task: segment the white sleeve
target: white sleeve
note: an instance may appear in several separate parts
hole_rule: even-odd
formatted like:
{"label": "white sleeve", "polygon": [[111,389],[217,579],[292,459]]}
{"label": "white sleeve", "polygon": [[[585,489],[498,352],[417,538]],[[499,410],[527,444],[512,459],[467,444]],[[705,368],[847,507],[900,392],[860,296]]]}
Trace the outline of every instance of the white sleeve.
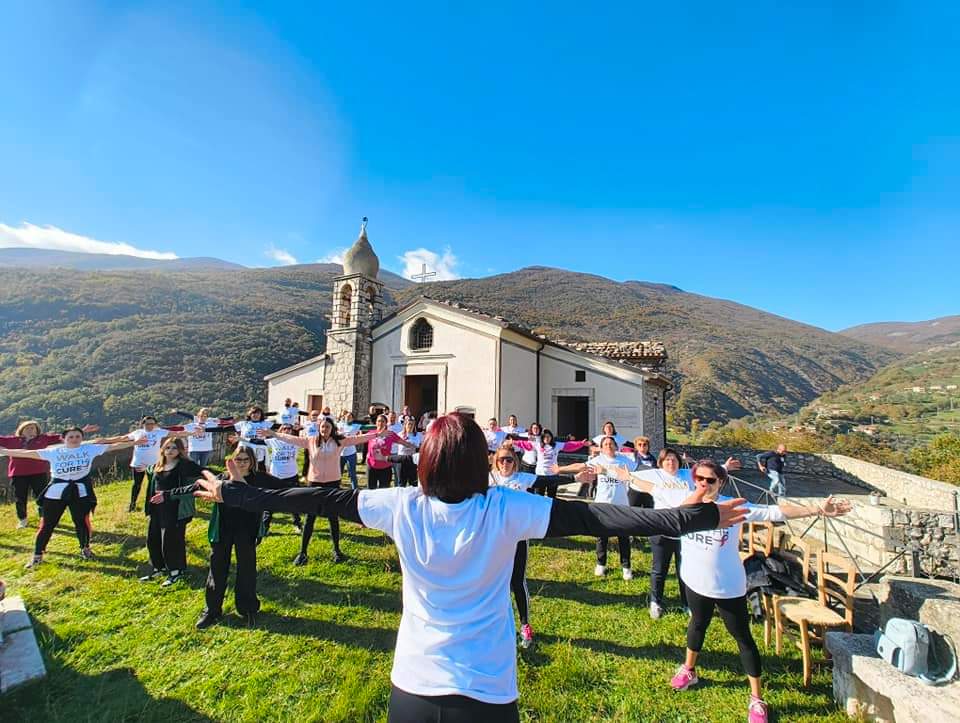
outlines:
{"label": "white sleeve", "polygon": [[672,488],[667,488],[659,486],[655,486],[651,491],[651,495],[653,496],[656,508],[661,509],[679,507],[692,493],[688,490]]}
{"label": "white sleeve", "polygon": [[49,462],[55,461],[54,460],[60,447],[55,447],[53,448],[47,448],[35,450],[37,454],[40,458]]}
{"label": "white sleeve", "polygon": [[407,488],[395,488],[379,489],[381,490],[361,490],[358,494],[358,512],[363,524],[367,527],[379,530],[391,537],[395,538],[394,525],[394,512],[400,493]]}
{"label": "white sleeve", "polygon": [[158,440],[166,437],[172,434],[170,430],[162,428],[159,429],[160,433],[158,437]]}
{"label": "white sleeve", "polygon": [[748,510],[744,522],[780,522],[786,519],[782,510],[776,505],[757,505],[749,504],[745,506]]}
{"label": "white sleeve", "polygon": [[546,534],[549,523],[553,500],[547,496],[535,495],[525,491],[497,488],[505,495],[510,495],[506,502],[506,531],[510,540],[538,539],[543,538]]}
{"label": "white sleeve", "polygon": [[95,457],[100,455],[104,453],[108,450],[108,445],[98,444],[91,444],[88,445],[92,452],[92,456]]}
{"label": "white sleeve", "polygon": [[136,441],[142,438],[147,434],[143,429],[138,429],[126,435],[126,438],[132,441]]}

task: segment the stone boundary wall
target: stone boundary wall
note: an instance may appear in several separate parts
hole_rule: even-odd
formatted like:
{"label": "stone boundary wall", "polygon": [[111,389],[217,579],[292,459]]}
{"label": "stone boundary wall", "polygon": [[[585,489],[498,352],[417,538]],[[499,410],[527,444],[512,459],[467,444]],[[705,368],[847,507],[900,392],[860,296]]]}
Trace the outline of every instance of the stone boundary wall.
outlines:
{"label": "stone boundary wall", "polygon": [[[787,479],[792,474],[832,477],[862,488],[866,492],[877,490],[886,496],[912,507],[946,513],[956,512],[955,501],[960,493],[960,487],[842,455],[788,452],[786,473]],[[731,456],[739,460],[745,469],[756,470],[756,456],[766,450],[681,445],[671,445],[695,458],[711,457],[721,461]]]}

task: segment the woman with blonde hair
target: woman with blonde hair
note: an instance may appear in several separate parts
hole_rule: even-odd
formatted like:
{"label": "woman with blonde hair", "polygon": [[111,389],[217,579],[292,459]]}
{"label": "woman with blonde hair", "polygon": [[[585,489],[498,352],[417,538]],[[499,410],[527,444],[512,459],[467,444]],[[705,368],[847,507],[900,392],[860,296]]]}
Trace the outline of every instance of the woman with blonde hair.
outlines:
{"label": "woman with blonde hair", "polygon": [[188,458],[182,439],[169,437],[161,443],[158,460],[149,473],[145,510],[145,514],[148,518],[147,546],[153,571],[139,579],[143,583],[167,575],[161,586],[168,587],[181,580],[186,570],[186,549],[185,540],[186,528],[195,513],[194,499],[190,493],[177,495],[167,494],[170,490],[190,486],[202,476],[202,468]]}

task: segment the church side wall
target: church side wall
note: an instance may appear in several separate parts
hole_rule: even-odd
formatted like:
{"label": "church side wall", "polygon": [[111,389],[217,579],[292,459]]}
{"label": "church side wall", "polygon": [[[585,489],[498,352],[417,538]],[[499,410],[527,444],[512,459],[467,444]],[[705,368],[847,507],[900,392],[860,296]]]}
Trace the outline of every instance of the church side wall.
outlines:
{"label": "church side wall", "polygon": [[[589,427],[591,435],[599,434],[601,426],[608,418],[615,423],[618,433],[630,439],[642,433],[643,416],[642,414],[641,385],[609,376],[587,365],[579,365],[551,355],[541,354],[541,421],[552,430],[557,427],[557,412],[555,400],[556,396],[589,396]],[[585,371],[585,382],[574,381],[576,370]]]}
{"label": "church side wall", "polygon": [[270,410],[276,410],[282,408],[284,400],[288,397],[299,404],[301,408],[306,411],[308,395],[313,394],[322,394],[324,383],[324,366],[322,362],[317,365],[298,370],[282,377],[273,379],[268,382],[268,394],[267,405]]}
{"label": "church side wall", "polygon": [[505,341],[501,341],[501,358],[500,409],[499,420],[502,425],[507,423],[507,417],[511,414],[516,414],[522,427],[527,426],[539,417],[536,410],[536,353]]}

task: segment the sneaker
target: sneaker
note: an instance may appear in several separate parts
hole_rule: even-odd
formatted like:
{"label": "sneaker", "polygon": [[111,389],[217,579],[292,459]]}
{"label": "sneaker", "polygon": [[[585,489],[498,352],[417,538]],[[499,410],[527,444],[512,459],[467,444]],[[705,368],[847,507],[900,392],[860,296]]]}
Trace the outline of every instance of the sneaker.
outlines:
{"label": "sneaker", "polygon": [[343,562],[347,559],[345,555],[339,550],[334,550],[333,554],[332,559],[334,563],[339,563]]}
{"label": "sneaker", "polygon": [[651,602],[649,608],[649,612],[651,619],[656,620],[660,619],[663,614],[663,608],[659,604],[655,602]]}
{"label": "sneaker", "polygon": [[532,627],[528,624],[522,624],[520,631],[520,644],[521,648],[526,649],[530,648],[533,643],[533,632]]}
{"label": "sneaker", "polygon": [[301,524],[294,523],[293,527],[297,535],[302,535],[303,531],[303,528]]}
{"label": "sneaker", "polygon": [[240,615],[247,627],[255,627],[257,620],[257,613],[247,613]]}
{"label": "sneaker", "polygon": [[173,585],[180,581],[183,577],[182,572],[178,571],[172,572],[170,574],[161,584],[162,587],[168,587]]}
{"label": "sneaker", "polygon": [[748,723],[767,723],[768,719],[768,712],[767,705],[762,699],[751,696],[750,702],[748,706]]}
{"label": "sneaker", "polygon": [[296,566],[303,566],[307,564],[308,560],[307,555],[301,552],[294,558],[293,563]]}
{"label": "sneaker", "polygon": [[131,502],[128,507],[128,512],[131,513],[135,512],[137,509],[137,505],[135,502]]}
{"label": "sneaker", "polygon": [[26,563],[25,568],[30,569],[40,564],[43,560],[43,554],[39,555],[33,555],[30,560]]}
{"label": "sneaker", "polygon": [[28,527],[28,519],[24,518],[25,519],[19,519],[16,528],[19,529],[23,529]]}
{"label": "sneaker", "polygon": [[699,682],[696,672],[686,667],[686,665],[681,665],[674,676],[671,680],[671,687],[676,691],[683,691]]}
{"label": "sneaker", "polygon": [[85,560],[91,560],[95,558],[94,554],[89,546],[82,548],[80,555]]}
{"label": "sneaker", "polygon": [[205,610],[198,620],[195,626],[198,629],[202,630],[208,628],[217,622],[222,618],[222,614],[215,614]]}
{"label": "sneaker", "polygon": [[139,578],[139,582],[148,582],[158,578],[164,576],[165,572],[166,571],[158,569],[154,569],[149,573]]}
{"label": "sneaker", "polygon": [[594,572],[595,576],[599,577],[603,577],[606,572],[606,568],[604,565],[596,564]]}
{"label": "sneaker", "polygon": [[628,567],[624,567],[622,570],[622,574],[623,580],[628,581],[633,579],[632,569]]}
{"label": "sneaker", "polygon": [[692,618],[692,610],[688,607],[684,607],[683,610],[686,615],[688,618]]}

